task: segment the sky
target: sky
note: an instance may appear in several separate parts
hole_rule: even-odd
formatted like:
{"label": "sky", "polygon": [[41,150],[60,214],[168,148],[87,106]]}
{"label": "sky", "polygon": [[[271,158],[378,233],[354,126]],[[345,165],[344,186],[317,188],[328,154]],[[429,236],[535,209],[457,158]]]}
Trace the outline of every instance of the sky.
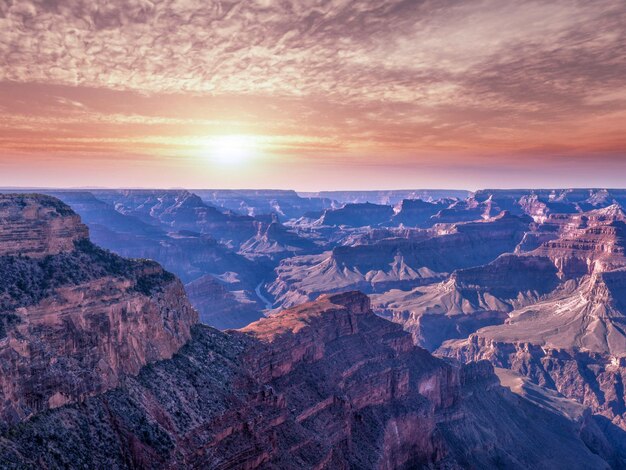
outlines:
{"label": "sky", "polygon": [[626,187],[626,2],[622,0],[549,1],[455,0],[280,0],[221,1],[199,0],[0,0],[0,186],[78,187],[287,188],[301,190],[423,188],[540,187]]}

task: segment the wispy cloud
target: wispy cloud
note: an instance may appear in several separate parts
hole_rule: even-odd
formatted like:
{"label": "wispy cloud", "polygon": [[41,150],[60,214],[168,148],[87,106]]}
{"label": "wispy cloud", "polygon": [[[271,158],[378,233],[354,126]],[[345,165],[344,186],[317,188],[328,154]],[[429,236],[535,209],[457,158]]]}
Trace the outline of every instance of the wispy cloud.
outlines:
{"label": "wispy cloud", "polygon": [[158,135],[171,139],[228,132],[252,133],[274,137],[278,154],[312,155],[319,143],[317,159],[353,155],[357,163],[383,158],[404,165],[412,160],[417,165],[431,154],[452,162],[478,155],[527,155],[541,153],[607,154],[609,159],[626,150],[623,130],[626,126],[626,4],[621,0],[571,0],[503,2],[499,0],[458,1],[398,0],[225,1],[183,0],[0,0],[0,95],[2,102],[0,121],[0,153],[27,148],[30,141],[34,151],[61,143],[80,138],[90,140],[103,151],[115,141],[112,151],[138,152],[138,144]]}

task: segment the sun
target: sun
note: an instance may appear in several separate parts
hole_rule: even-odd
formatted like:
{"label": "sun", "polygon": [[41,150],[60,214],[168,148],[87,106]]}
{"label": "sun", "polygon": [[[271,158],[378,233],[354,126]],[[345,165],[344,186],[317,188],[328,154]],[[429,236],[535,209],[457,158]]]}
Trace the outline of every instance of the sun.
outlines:
{"label": "sun", "polygon": [[224,165],[236,165],[245,163],[255,157],[258,152],[258,147],[255,137],[248,135],[224,135],[208,138],[205,144],[205,147],[209,157],[214,162]]}

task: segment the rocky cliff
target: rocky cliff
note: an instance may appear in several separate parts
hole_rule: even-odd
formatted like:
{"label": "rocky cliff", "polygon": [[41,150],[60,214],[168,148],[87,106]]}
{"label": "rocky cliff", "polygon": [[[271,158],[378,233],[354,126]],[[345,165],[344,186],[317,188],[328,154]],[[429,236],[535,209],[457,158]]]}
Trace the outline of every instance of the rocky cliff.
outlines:
{"label": "rocky cliff", "polygon": [[439,349],[440,353],[465,361],[489,359],[496,366],[513,370],[530,378],[533,382],[554,390],[589,407],[596,413],[607,418],[622,429],[626,429],[626,396],[623,385],[626,377],[626,336],[622,327],[626,321],[624,298],[626,300],[626,271],[619,270],[595,275],[585,281],[575,290],[512,312],[505,324],[481,329],[464,340],[448,341]]}
{"label": "rocky cliff", "polygon": [[[387,318],[403,324],[407,330],[412,332],[419,344],[434,350],[446,339],[465,337],[480,327],[501,323],[510,316],[514,316],[513,311],[531,305],[530,310],[536,310],[535,306],[550,305],[554,302],[575,305],[579,298],[592,300],[602,307],[606,299],[600,295],[601,289],[594,290],[585,286],[606,278],[606,274],[625,266],[626,227],[624,214],[619,206],[612,205],[605,208],[572,215],[550,216],[544,224],[532,224],[513,253],[506,253],[487,264],[456,270],[446,281],[428,286],[419,286],[407,291],[393,290],[377,295],[374,300],[376,311]],[[552,235],[534,249],[527,252],[531,233],[536,235],[535,241],[539,240],[544,232]],[[538,320],[548,324],[563,322],[562,316],[555,317],[547,313],[549,318]],[[574,331],[569,325],[561,325],[560,332],[568,331],[575,337],[581,337],[580,332]],[[538,334],[531,337],[529,332],[527,340],[538,338]],[[578,324],[570,314],[573,323]],[[616,294],[620,289],[612,289]]]}
{"label": "rocky cliff", "polygon": [[9,468],[36,466],[43,468],[210,468],[214,469],[295,468],[341,469],[476,468],[608,468],[615,456],[599,428],[593,422],[575,421],[537,406],[501,388],[491,366],[486,362],[460,367],[451,365],[412,345],[411,338],[399,326],[374,316],[365,295],[353,292],[329,296],[261,320],[240,331],[222,333],[204,326],[195,326],[192,340],[171,359],[143,368],[138,377],[127,377],[119,388],[87,400],[81,405],[68,405],[13,427],[0,438],[0,465]]}
{"label": "rocky cliff", "polygon": [[86,239],[89,235],[86,226],[81,223],[79,218],[68,206],[53,198],[41,195],[6,195],[0,194],[0,256],[12,255],[39,258],[73,250],[75,242]]}
{"label": "rocky cliff", "polygon": [[418,344],[432,351],[439,347],[443,341],[453,338],[464,338],[478,329],[485,326],[503,323],[513,309],[534,303],[551,293],[560,285],[556,267],[549,259],[542,256],[518,256],[511,254],[504,254],[489,264],[455,271],[446,281],[405,291],[395,289],[374,296],[373,300],[376,312],[382,316],[403,325],[406,330],[412,333]]}
{"label": "rocky cliff", "polygon": [[[196,231],[176,231],[158,218],[169,207],[175,204],[175,195],[188,193],[177,191],[95,191],[106,201],[96,198],[91,191],[54,190],[46,193],[63,201],[79,214],[83,222],[89,227],[90,239],[96,244],[124,257],[153,259],[177,276],[185,285],[193,283],[193,293],[190,297],[193,305],[212,326],[221,327],[239,327],[259,318],[264,307],[255,294],[256,286],[271,275],[272,266],[260,261],[253,261],[235,252],[209,235],[200,233],[201,227],[189,222]],[[277,248],[271,254],[277,256],[290,252],[289,237],[268,236],[249,249],[246,256],[251,253],[258,258],[267,257],[266,249]],[[201,282],[205,278],[220,278],[220,284]],[[271,219],[266,222],[255,222],[261,228],[271,226]],[[281,236],[284,230],[276,230]],[[293,242],[297,249],[301,246]]]}
{"label": "rocky cliff", "polygon": [[[626,429],[626,411],[623,378],[625,374],[626,338],[624,327],[626,320],[626,273],[624,251],[626,245],[624,215],[619,209],[611,206],[601,210],[595,210],[581,215],[578,226],[571,224],[560,236],[521,258],[539,257],[550,261],[559,282],[552,293],[525,306],[519,305],[509,313],[505,324],[480,329],[466,339],[444,343],[441,353],[463,360],[488,359],[498,366],[508,368],[527,376],[535,382],[553,389],[588,406],[595,412],[612,420],[614,424]],[[502,278],[511,279],[513,286],[523,285],[501,271]],[[539,285],[548,286],[554,283],[554,277],[550,283],[546,278]]]}
{"label": "rocky cliff", "polygon": [[74,212],[59,200],[47,196],[31,195],[2,195],[0,199],[0,254],[0,420],[4,425],[21,420],[45,409],[83,400],[87,397],[117,386],[124,374],[136,374],[146,363],[170,357],[189,339],[191,326],[196,320],[196,314],[187,302],[181,282],[154,262],[123,259],[92,244],[88,239],[88,231]]}

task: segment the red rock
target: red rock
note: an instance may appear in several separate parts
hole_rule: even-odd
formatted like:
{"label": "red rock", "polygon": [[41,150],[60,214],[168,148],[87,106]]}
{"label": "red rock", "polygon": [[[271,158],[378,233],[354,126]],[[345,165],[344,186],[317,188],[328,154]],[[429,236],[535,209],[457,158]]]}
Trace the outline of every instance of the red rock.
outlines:
{"label": "red rock", "polygon": [[187,301],[181,283],[155,263],[146,261],[128,261],[100,249],[89,243],[87,229],[69,207],[57,200],[49,197],[27,195],[9,196],[0,199],[2,217],[0,221],[2,277],[0,281],[0,300],[3,304],[0,321],[0,418],[9,421],[21,420],[36,412],[74,402],[117,386],[124,375],[137,373],[147,363],[171,357],[190,337],[190,328],[198,317]]}
{"label": "red rock", "polygon": [[[192,340],[171,359],[144,369],[136,378],[128,377],[119,389],[87,400],[81,407],[64,406],[14,429],[0,437],[0,466],[9,460],[26,466],[35,461],[49,469],[70,458],[73,466],[133,468],[297,469],[302,468],[491,468],[502,464],[508,468],[533,468],[556,461],[574,468],[609,468],[604,460],[591,452],[578,435],[578,428],[568,420],[532,405],[499,387],[491,365],[485,362],[463,367],[451,365],[412,345],[411,338],[400,326],[381,319],[370,310],[368,298],[356,291],[328,296],[259,321],[242,330],[223,333],[197,325]],[[602,440],[602,433],[590,424],[580,424],[591,439]],[[49,450],[29,443],[42,437],[49,442]]]}

